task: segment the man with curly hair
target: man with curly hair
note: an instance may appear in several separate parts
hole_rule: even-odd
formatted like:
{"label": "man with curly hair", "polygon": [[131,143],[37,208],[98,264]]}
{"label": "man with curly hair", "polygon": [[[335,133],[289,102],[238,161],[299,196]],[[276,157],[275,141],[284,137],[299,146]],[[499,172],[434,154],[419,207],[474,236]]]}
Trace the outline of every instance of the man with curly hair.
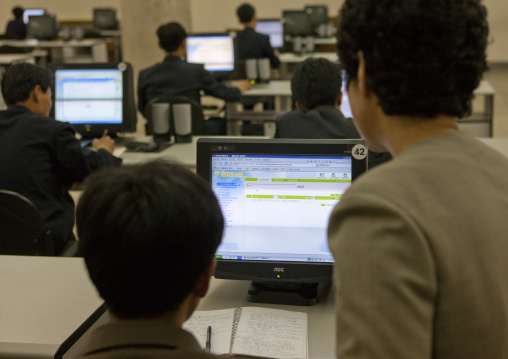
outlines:
{"label": "man with curly hair", "polygon": [[470,113],[473,93],[486,69],[486,50],[488,31],[485,8],[479,0],[346,0],[339,14],[338,49],[340,61],[348,76],[348,92],[356,126],[369,148],[378,152],[387,150],[395,157],[392,161],[367,173],[356,181],[334,210],[329,223],[329,245],[336,261],[335,273],[337,322],[337,354],[340,359],[361,358],[508,358],[508,245],[506,211],[508,207],[508,159],[459,129],[456,120]]}

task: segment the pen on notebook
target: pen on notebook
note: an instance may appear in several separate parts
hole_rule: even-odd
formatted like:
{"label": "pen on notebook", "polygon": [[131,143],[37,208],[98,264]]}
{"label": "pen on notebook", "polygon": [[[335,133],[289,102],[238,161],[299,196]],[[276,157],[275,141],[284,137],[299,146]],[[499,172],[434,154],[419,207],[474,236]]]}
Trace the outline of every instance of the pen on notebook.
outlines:
{"label": "pen on notebook", "polygon": [[206,351],[207,353],[211,353],[211,345],[212,327],[210,326],[208,326],[207,331],[206,347]]}
{"label": "pen on notebook", "polygon": [[101,137],[102,138],[106,137],[108,134],[108,129],[105,129]]}

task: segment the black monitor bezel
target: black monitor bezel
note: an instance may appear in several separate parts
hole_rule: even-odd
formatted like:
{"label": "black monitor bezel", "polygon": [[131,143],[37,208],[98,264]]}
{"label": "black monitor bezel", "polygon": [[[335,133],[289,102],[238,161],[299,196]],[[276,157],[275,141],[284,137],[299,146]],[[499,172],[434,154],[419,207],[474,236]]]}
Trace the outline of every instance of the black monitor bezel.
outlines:
{"label": "black monitor bezel", "polygon": [[283,42],[281,46],[273,46],[271,43],[273,49],[280,49],[284,47],[284,34],[285,36],[284,29],[284,23],[282,19],[280,18],[259,18],[261,19],[257,19],[257,23],[262,22],[276,21],[281,23],[282,27],[282,36]]}
{"label": "black monitor bezel", "polygon": [[123,78],[123,89],[122,112],[123,116],[122,123],[118,124],[103,124],[91,123],[71,124],[76,132],[80,133],[83,137],[97,137],[102,135],[106,130],[111,135],[116,135],[117,133],[132,132],[136,132],[137,114],[134,101],[133,79],[132,66],[127,63],[121,62],[119,63],[89,63],[85,64],[79,63],[65,63],[53,64],[50,66],[53,76],[53,90],[52,95],[53,105],[51,111],[51,117],[55,118],[56,91],[55,84],[57,70],[103,69],[109,69],[122,70]]}
{"label": "black monitor bezel", "polygon": [[192,33],[187,35],[186,46],[186,62],[187,60],[187,53],[188,39],[191,37],[209,37],[224,36],[228,36],[232,39],[233,49],[233,70],[210,70],[206,69],[204,62],[202,64],[205,69],[213,75],[222,79],[227,79],[235,73],[237,59],[236,38],[235,40],[236,34],[233,32],[216,32],[214,33]]}
{"label": "black monitor bezel", "polygon": [[[355,159],[352,153],[354,145],[363,144],[361,139],[339,140],[264,139],[224,138],[200,138],[197,142],[197,165],[196,170],[197,174],[208,182],[211,182],[211,174],[210,161],[212,154],[240,153],[245,154],[279,154],[338,155],[347,155],[352,157],[352,179],[354,180],[367,170],[368,155],[361,159]],[[326,283],[331,282],[333,263],[305,262],[253,261],[244,260],[238,261],[233,261],[217,259],[217,265],[214,277],[224,279],[249,280],[261,282],[306,283]],[[274,269],[284,267],[283,273]]]}
{"label": "black monitor bezel", "polygon": [[[28,22],[26,25],[26,33],[27,37],[32,38],[39,40],[53,40],[58,38],[58,28],[56,18],[55,16],[47,13],[42,14],[44,15],[32,15],[28,16]],[[51,32],[52,32],[51,36],[44,36],[39,32],[34,32],[30,29],[33,25],[29,22],[39,19],[50,19],[52,27]]]}
{"label": "black monitor bezel", "polygon": [[[94,28],[100,29],[103,30],[117,30],[118,28],[118,20],[116,16],[117,15],[116,10],[115,8],[94,8],[93,11],[93,24]],[[113,15],[114,22],[111,26],[103,27],[98,25],[97,18],[97,12],[107,12]]]}
{"label": "black monitor bezel", "polygon": [[[313,36],[314,34],[314,30],[312,26],[309,14],[304,10],[284,10],[282,16],[284,27],[284,34],[287,35],[294,37],[298,37],[299,36],[303,37],[308,36]],[[287,15],[292,13],[302,13],[306,15],[308,19],[309,23],[309,27],[308,32],[302,33],[304,32],[296,33],[298,34],[293,34],[289,31],[287,29],[286,19]]]}

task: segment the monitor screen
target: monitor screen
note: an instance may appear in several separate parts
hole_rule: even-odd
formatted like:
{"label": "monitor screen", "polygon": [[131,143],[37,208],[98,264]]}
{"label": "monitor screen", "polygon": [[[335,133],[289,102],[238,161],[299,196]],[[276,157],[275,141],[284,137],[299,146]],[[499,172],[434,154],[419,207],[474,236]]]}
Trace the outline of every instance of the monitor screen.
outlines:
{"label": "monitor screen", "polygon": [[273,48],[279,48],[283,47],[284,43],[284,35],[283,24],[280,19],[259,19],[256,24],[255,31],[269,36],[270,40],[270,43]]}
{"label": "monitor screen", "polygon": [[329,21],[328,16],[328,9],[326,5],[323,5],[319,6],[306,6],[305,9],[309,16],[312,27],[315,28],[323,24],[328,24]]}
{"label": "monitor screen", "polygon": [[346,87],[347,83],[347,80],[345,71],[342,71],[342,89],[341,87],[342,94],[342,98],[340,108],[340,110],[346,118],[353,118],[353,116],[351,108],[347,91]]}
{"label": "monitor screen", "polygon": [[195,34],[187,36],[186,45],[186,51],[187,61],[190,63],[197,63],[204,64],[205,69],[211,72],[218,72],[233,71],[235,58],[234,51],[233,37],[229,34]]}
{"label": "monitor screen", "polygon": [[330,214],[353,180],[367,169],[367,150],[360,140],[320,140],[216,139],[198,139],[198,149],[197,173],[209,182],[219,201],[225,220],[225,231],[216,255],[218,261],[215,277],[229,279],[245,279],[257,282],[284,283],[318,283],[331,281],[333,258],[327,246],[327,227]]}
{"label": "monitor screen", "polygon": [[287,10],[283,11],[284,31],[285,34],[291,36],[312,36],[314,33],[311,23],[309,14],[304,10]]}
{"label": "monitor screen", "polygon": [[93,11],[93,26],[96,28],[106,30],[112,30],[117,29],[116,10],[112,8],[94,8]]}
{"label": "monitor screen", "polygon": [[106,128],[110,133],[123,132],[129,132],[135,129],[135,119],[136,115],[133,96],[132,69],[127,63],[96,64],[66,64],[56,65],[54,69],[55,84],[54,89],[54,115],[57,120],[69,122],[82,134],[89,132],[94,135],[100,135]]}
{"label": "monitor screen", "polygon": [[29,16],[39,15],[43,15],[45,14],[45,10],[43,9],[25,9],[23,13],[23,20],[25,24],[27,24],[29,19]]}
{"label": "monitor screen", "polygon": [[26,32],[28,37],[30,37],[41,40],[50,40],[58,38],[58,33],[56,21],[55,17],[51,15],[30,15],[28,18],[28,22]]}

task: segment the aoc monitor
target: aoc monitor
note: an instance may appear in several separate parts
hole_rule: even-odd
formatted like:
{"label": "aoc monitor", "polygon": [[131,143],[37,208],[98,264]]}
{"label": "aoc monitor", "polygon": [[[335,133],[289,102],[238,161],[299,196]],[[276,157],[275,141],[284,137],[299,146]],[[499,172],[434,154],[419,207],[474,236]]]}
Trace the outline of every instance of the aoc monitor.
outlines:
{"label": "aoc monitor", "polygon": [[259,19],[256,24],[255,31],[269,36],[270,42],[272,48],[282,48],[284,45],[284,27],[282,21],[279,19]]}
{"label": "aoc monitor", "polygon": [[219,201],[225,220],[225,230],[221,244],[216,254],[217,266],[215,274],[217,278],[253,281],[249,293],[249,301],[309,305],[315,304],[317,300],[317,284],[331,281],[334,261],[327,245],[327,225],[332,210],[355,179],[367,169],[367,150],[360,140],[325,140],[202,138],[197,141],[197,173],[209,182]]}
{"label": "aoc monitor", "polygon": [[78,133],[85,137],[95,137],[100,136],[106,132],[112,135],[121,132],[135,132],[137,118],[134,97],[133,75],[132,66],[127,63],[121,62],[119,63],[58,64],[53,66],[54,77],[55,81],[53,94],[54,98],[53,115],[58,120],[71,123]]}
{"label": "aoc monitor", "polygon": [[46,12],[45,9],[29,8],[30,9],[25,9],[23,13],[23,20],[25,24],[28,24],[29,18],[29,16],[39,15],[43,15],[47,13]]}
{"label": "aoc monitor", "polygon": [[233,34],[221,33],[208,33],[204,34],[193,34],[188,36],[186,40],[186,52],[187,62],[194,63],[204,64],[205,69],[215,74],[232,74],[234,70],[235,58],[234,39]]}
{"label": "aoc monitor", "polygon": [[28,23],[26,29],[26,33],[28,38],[34,38],[40,40],[52,40],[58,38],[58,31],[57,27],[56,18],[52,15],[44,14],[46,15],[30,15],[28,18]]}
{"label": "aoc monitor", "polygon": [[116,10],[113,8],[93,8],[93,27],[103,30],[115,30],[118,28],[118,24],[116,16]]}
{"label": "aoc monitor", "polygon": [[293,37],[298,37],[313,36],[314,32],[311,22],[309,14],[304,10],[283,10],[284,34]]}

